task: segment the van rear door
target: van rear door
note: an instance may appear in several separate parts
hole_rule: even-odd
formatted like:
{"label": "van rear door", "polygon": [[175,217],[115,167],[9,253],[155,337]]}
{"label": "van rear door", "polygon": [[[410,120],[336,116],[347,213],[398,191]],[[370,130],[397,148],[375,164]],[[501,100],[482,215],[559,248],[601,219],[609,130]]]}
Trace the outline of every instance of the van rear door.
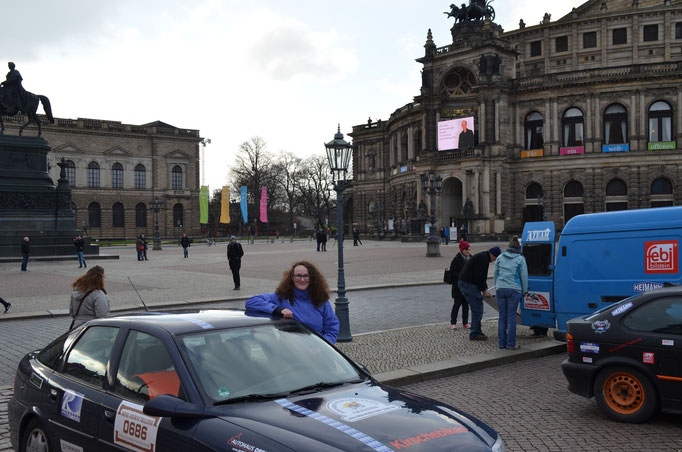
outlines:
{"label": "van rear door", "polygon": [[553,288],[554,282],[555,258],[555,227],[553,222],[527,222],[524,226],[522,238],[522,251],[527,263],[529,278],[529,294],[525,296],[521,308],[522,325],[554,328],[556,323],[556,316],[554,310],[554,292]]}

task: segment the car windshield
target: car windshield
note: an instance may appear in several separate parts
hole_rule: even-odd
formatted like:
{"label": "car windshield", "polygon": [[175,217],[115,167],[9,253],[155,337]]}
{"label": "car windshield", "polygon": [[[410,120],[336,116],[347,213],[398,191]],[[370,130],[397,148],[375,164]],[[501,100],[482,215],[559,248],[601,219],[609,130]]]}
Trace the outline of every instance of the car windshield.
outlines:
{"label": "car windshield", "polygon": [[181,345],[185,350],[198,384],[214,403],[227,403],[231,400],[255,400],[259,398],[279,397],[304,388],[312,390],[360,380],[364,378],[353,365],[325,341],[299,324],[272,324],[220,330],[208,330],[197,333],[181,336]]}
{"label": "car windshield", "polygon": [[587,317],[586,316],[586,320],[593,320],[595,316],[596,316],[607,310],[620,306],[626,303],[635,301],[637,299],[642,296],[642,293],[639,293],[624,299],[614,304],[611,304],[600,309],[594,312]]}

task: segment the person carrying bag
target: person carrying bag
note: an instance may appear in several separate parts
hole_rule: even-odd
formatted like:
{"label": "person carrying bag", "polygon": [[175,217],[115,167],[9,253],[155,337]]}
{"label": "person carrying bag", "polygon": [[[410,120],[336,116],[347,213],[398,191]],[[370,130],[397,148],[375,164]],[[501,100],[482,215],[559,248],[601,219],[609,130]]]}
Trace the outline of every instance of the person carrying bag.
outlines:
{"label": "person carrying bag", "polygon": [[110,304],[104,286],[104,269],[100,266],[94,266],[83,275],[76,279],[71,285],[73,289],[70,302],[70,314],[73,318],[69,330],[73,329],[90,320],[98,318],[108,317],[110,314]]}

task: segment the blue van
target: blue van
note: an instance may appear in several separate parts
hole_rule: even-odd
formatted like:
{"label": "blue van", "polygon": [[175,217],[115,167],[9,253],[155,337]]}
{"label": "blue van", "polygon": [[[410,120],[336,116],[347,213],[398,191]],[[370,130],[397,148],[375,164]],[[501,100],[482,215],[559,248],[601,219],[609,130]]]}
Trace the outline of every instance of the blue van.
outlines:
{"label": "blue van", "polygon": [[565,333],[567,320],[590,313],[640,292],[645,292],[662,287],[664,282],[680,284],[679,259],[679,245],[682,238],[682,207],[666,207],[579,215],[569,220],[562,231],[557,245],[555,239],[556,235],[554,222],[530,222],[525,224],[522,237],[522,252],[527,261],[529,276],[529,293],[521,305],[521,323],[525,325],[557,328],[560,333]]}

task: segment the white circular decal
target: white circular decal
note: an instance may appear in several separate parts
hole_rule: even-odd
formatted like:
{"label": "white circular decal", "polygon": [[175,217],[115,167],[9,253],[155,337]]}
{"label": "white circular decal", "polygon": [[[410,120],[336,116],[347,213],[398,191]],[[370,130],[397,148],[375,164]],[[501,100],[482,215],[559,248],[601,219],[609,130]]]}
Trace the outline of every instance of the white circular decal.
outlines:
{"label": "white circular decal", "polygon": [[368,399],[362,398],[349,397],[333,400],[327,403],[326,407],[331,412],[340,416],[343,421],[351,422],[382,414],[399,409],[399,407]]}

